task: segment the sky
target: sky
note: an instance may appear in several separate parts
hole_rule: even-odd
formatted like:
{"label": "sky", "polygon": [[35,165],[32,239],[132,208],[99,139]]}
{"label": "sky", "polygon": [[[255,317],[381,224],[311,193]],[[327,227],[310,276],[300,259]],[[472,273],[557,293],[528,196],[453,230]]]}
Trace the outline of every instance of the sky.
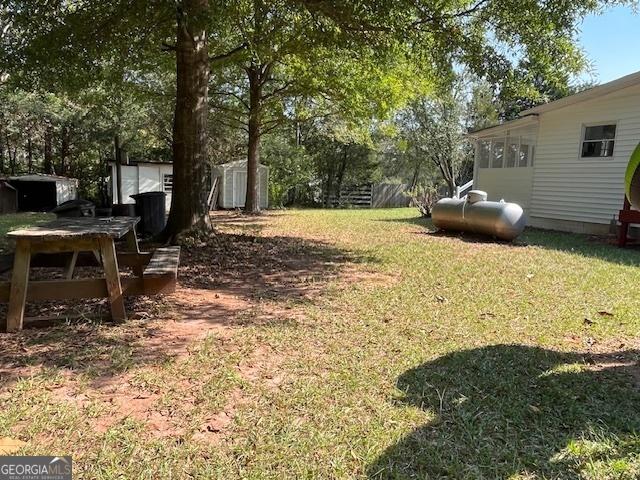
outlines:
{"label": "sky", "polygon": [[[640,14],[634,14],[629,7],[617,7],[608,9],[602,15],[590,15],[583,21],[579,38],[581,44],[592,64],[594,79],[597,83],[604,83],[634,72],[640,71],[640,55],[638,37],[640,29]],[[588,74],[583,79],[591,79]]]}

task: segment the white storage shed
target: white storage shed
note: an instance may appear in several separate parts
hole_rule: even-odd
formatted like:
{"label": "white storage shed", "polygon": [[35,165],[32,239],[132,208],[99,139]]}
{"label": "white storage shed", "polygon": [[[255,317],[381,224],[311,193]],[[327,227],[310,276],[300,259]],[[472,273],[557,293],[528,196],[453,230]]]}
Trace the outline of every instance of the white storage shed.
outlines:
{"label": "white storage shed", "polygon": [[[219,197],[219,206],[224,209],[241,208],[245,205],[247,186],[247,161],[234,161],[212,167],[213,176],[218,178]],[[259,179],[258,198],[258,202],[261,209],[266,209],[268,206],[268,182],[269,170],[267,166],[260,164],[258,168]]]}
{"label": "white storage shed", "polygon": [[[165,192],[166,211],[169,212],[173,185],[173,167],[171,163],[159,162],[149,162],[140,161],[121,166],[122,176],[122,199],[124,204],[131,204],[136,203],[131,196],[139,193],[154,192],[158,191]],[[111,163],[111,184],[113,203],[117,203],[117,169],[115,163]]]}

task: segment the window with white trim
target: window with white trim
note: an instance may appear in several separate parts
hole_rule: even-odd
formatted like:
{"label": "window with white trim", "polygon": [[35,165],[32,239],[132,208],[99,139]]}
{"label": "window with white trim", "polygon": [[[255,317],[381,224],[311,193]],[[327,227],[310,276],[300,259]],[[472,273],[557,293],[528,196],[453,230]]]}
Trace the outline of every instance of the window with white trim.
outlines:
{"label": "window with white trim", "polygon": [[163,174],[163,191],[169,193],[173,192],[172,191],[173,185],[173,175],[171,174]]}
{"label": "window with white trim", "polygon": [[583,132],[583,136],[581,148],[581,158],[606,157],[613,157],[616,131],[616,124],[607,124],[601,125],[585,126]]}

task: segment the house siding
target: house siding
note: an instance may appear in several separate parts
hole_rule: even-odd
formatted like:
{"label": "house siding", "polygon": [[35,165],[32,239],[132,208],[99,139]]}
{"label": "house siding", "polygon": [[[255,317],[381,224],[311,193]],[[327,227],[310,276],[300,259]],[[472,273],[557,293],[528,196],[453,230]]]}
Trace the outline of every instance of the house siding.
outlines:
{"label": "house siding", "polygon": [[[609,224],[622,206],[624,191],[624,175],[631,153],[640,140],[640,86],[633,86],[599,98],[586,101],[557,110],[543,113],[540,117],[532,186],[530,216],[540,219],[563,220],[582,223]],[[580,152],[583,128],[585,124],[617,122],[614,157],[581,159]],[[544,223],[534,219],[533,224]]]}
{"label": "house siding", "polygon": [[478,168],[474,187],[487,192],[489,200],[498,201],[502,199],[508,202],[513,202],[519,204],[527,214],[529,214],[531,199],[531,192],[533,177],[533,167],[526,168]]}

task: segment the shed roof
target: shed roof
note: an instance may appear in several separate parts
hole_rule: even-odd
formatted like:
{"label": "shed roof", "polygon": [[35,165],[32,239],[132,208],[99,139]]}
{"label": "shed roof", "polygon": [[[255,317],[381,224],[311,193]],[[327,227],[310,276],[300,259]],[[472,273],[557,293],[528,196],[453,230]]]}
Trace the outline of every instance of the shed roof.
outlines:
{"label": "shed roof", "polygon": [[22,181],[37,181],[48,182],[69,181],[77,184],[78,180],[74,178],[59,176],[55,175],[41,174],[28,174],[26,175],[9,176],[7,180]]}

